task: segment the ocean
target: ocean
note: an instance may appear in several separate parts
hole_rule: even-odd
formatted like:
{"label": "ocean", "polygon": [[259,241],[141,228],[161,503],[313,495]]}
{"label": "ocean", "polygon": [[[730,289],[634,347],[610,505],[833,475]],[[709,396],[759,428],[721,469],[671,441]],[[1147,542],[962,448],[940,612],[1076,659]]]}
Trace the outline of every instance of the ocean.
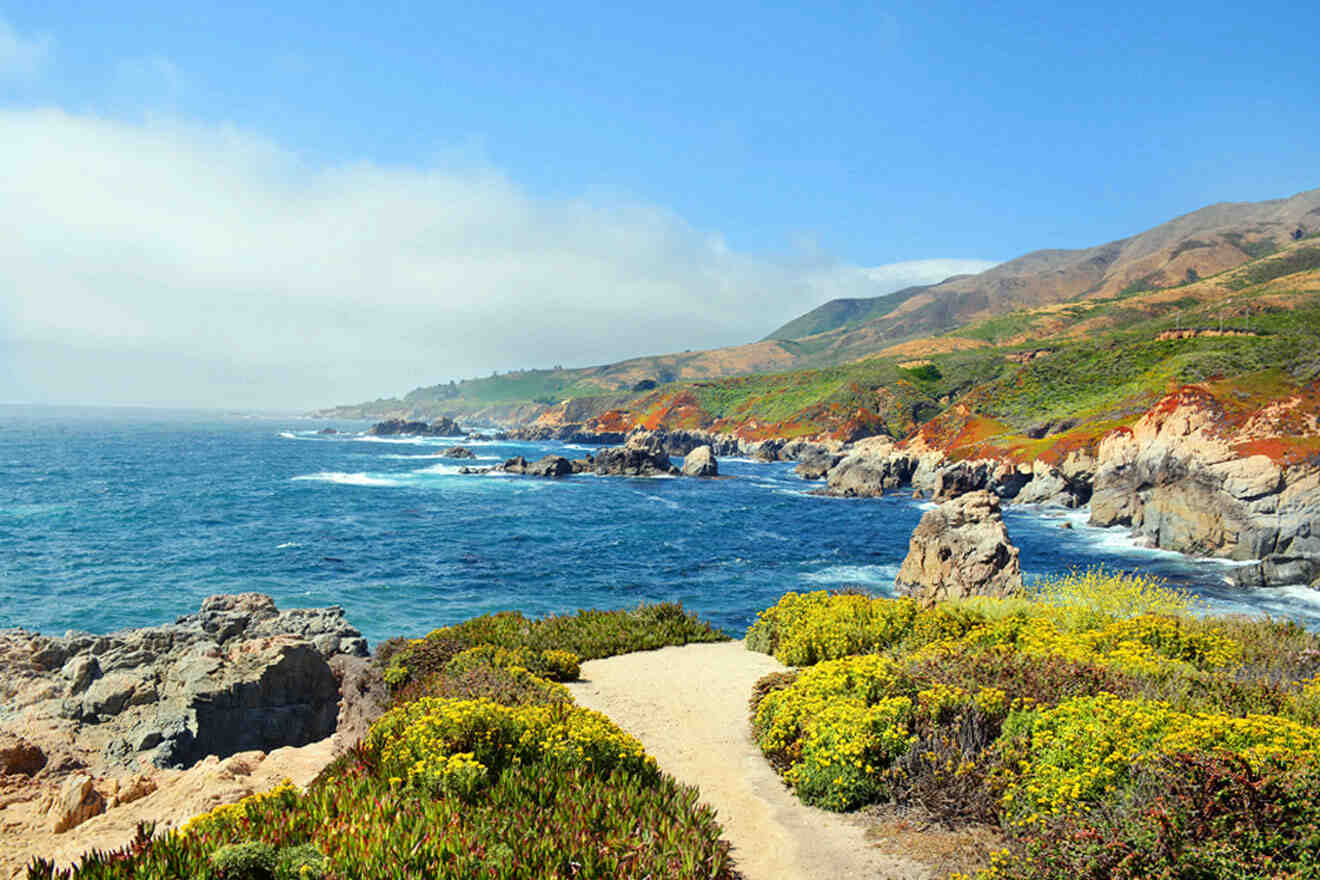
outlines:
{"label": "ocean", "polygon": [[[365,436],[368,423],[150,410],[0,406],[0,625],[57,634],[73,628],[98,633],[161,623],[195,611],[204,597],[221,592],[259,591],[272,595],[281,608],[339,604],[372,644],[394,635],[412,636],[480,614],[513,608],[531,616],[675,600],[736,636],[784,592],[848,586],[889,595],[913,529],[929,503],[898,494],[879,499],[834,499],[809,494],[820,485],[797,478],[790,464],[720,459],[721,480],[574,476],[558,480],[502,475],[460,475],[460,465],[490,466],[516,454],[531,460],[550,451],[576,457],[591,447],[556,444]],[[1028,580],[1095,565],[1154,573],[1205,598],[1214,610],[1288,617],[1320,630],[1320,594],[1301,586],[1244,592],[1225,585],[1230,564],[1135,546],[1123,530],[1089,528],[1085,511],[1009,506],[1004,515]],[[460,443],[478,456],[467,462],[436,457],[440,449]]]}

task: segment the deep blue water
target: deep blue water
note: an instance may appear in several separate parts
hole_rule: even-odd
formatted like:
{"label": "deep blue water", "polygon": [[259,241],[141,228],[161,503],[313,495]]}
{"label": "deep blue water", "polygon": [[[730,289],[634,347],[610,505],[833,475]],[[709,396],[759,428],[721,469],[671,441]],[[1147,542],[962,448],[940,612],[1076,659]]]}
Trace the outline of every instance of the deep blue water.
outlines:
{"label": "deep blue water", "polygon": [[[525,477],[457,475],[458,463],[434,455],[454,440],[363,437],[364,423],[240,417],[203,413],[16,407],[0,407],[0,624],[56,633],[72,628],[101,632],[163,622],[196,610],[204,596],[225,591],[266,591],[283,607],[340,604],[372,643],[395,634],[416,634],[478,614],[509,608],[537,615],[586,607],[621,608],[645,601],[678,600],[736,636],[785,590],[854,585],[888,593],[925,503],[904,497],[852,500],[815,497],[788,465],[721,459],[722,481],[576,477],[553,481]],[[1063,530],[1064,512],[1010,507],[1005,518],[1028,575],[1040,576],[1094,564],[1150,570],[1211,598],[1221,608],[1291,616],[1320,629],[1320,599],[1304,587],[1241,593],[1224,587],[1225,564],[1135,548],[1121,532],[1085,527],[1083,513],[1066,513],[1077,527]],[[484,466],[518,453],[532,459],[560,444],[467,443]],[[317,435],[327,423],[348,434]]]}

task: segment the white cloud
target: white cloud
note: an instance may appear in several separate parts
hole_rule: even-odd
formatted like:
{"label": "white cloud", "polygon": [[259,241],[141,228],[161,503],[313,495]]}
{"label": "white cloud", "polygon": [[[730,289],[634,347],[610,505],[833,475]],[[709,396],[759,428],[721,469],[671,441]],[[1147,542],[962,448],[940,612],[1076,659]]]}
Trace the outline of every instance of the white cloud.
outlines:
{"label": "white cloud", "polygon": [[868,278],[877,284],[895,291],[910,286],[934,284],[956,275],[975,274],[985,271],[998,263],[992,261],[969,259],[927,259],[892,263],[869,268],[864,270]]}
{"label": "white cloud", "polygon": [[0,17],[0,77],[5,76],[27,77],[36,73],[46,61],[50,53],[51,40],[47,37],[25,37],[19,34],[4,18]]}
{"label": "white cloud", "polygon": [[359,400],[494,369],[610,362],[635,355],[743,343],[835,296],[873,296],[933,277],[934,265],[966,267],[964,261],[928,261],[867,269],[817,261],[805,267],[731,252],[719,235],[697,229],[655,206],[602,198],[548,199],[533,196],[496,170],[384,167],[365,163],[313,168],[277,145],[237,129],[162,122],[128,123],[49,110],[0,110],[0,222],[8,232],[0,238],[0,360],[0,399],[304,407]]}

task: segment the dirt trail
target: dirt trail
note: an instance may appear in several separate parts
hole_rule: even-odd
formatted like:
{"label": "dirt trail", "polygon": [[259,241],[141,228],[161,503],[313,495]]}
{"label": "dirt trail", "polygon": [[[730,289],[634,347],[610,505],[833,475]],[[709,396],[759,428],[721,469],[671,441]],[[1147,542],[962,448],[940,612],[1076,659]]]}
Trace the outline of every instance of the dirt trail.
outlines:
{"label": "dirt trail", "polygon": [[582,664],[582,681],[569,686],[579,704],[604,713],[640,740],[662,769],[686,783],[700,787],[702,799],[715,808],[745,880],[915,880],[931,875],[919,862],[881,852],[865,840],[863,824],[855,819],[802,805],[775,775],[752,741],[746,705],[753,685],[762,675],[785,668],[769,656],[747,651],[741,642],[690,645],[624,655]]}

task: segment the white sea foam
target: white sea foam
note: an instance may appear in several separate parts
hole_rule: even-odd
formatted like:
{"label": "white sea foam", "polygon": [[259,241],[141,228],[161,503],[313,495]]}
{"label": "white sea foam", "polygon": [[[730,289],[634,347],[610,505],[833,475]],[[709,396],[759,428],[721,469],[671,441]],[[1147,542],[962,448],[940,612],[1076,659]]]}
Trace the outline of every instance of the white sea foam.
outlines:
{"label": "white sea foam", "polygon": [[439,463],[411,472],[417,474],[440,475],[458,475],[461,468],[469,465],[462,465]]}
{"label": "white sea foam", "polygon": [[858,585],[891,589],[900,567],[894,564],[883,565],[835,565],[813,572],[808,572],[801,575],[801,580],[807,583],[827,586]]}
{"label": "white sea foam", "polygon": [[1295,601],[1314,606],[1320,607],[1320,591],[1305,584],[1295,584],[1282,586],[1256,589],[1244,595],[1251,597],[1257,597],[1287,601]]}
{"label": "white sea foam", "polygon": [[680,509],[681,505],[673,500],[654,495],[645,495],[644,497],[648,500],[656,502],[664,505],[671,509]]}
{"label": "white sea foam", "polygon": [[310,481],[325,482],[344,485],[372,487],[395,487],[404,485],[401,481],[386,477],[364,473],[326,472],[321,472],[313,474],[303,475],[293,477],[293,481]]}
{"label": "white sea foam", "polygon": [[281,544],[277,545],[276,549],[284,549],[300,547],[302,545],[297,542],[286,542]]}
{"label": "white sea foam", "polygon": [[1123,553],[1136,553],[1148,557],[1174,559],[1190,562],[1204,562],[1232,568],[1253,564],[1259,560],[1237,560],[1218,557],[1194,557],[1175,550],[1149,546],[1141,536],[1133,534],[1129,528],[1124,526],[1102,527],[1089,524],[1089,507],[1065,511],[1060,518],[1072,524],[1074,533],[1094,546]]}
{"label": "white sea foam", "polygon": [[428,442],[434,438],[415,436],[386,436],[386,437],[367,435],[354,435],[350,439],[359,442],[365,442],[395,444],[426,445],[433,445]]}

